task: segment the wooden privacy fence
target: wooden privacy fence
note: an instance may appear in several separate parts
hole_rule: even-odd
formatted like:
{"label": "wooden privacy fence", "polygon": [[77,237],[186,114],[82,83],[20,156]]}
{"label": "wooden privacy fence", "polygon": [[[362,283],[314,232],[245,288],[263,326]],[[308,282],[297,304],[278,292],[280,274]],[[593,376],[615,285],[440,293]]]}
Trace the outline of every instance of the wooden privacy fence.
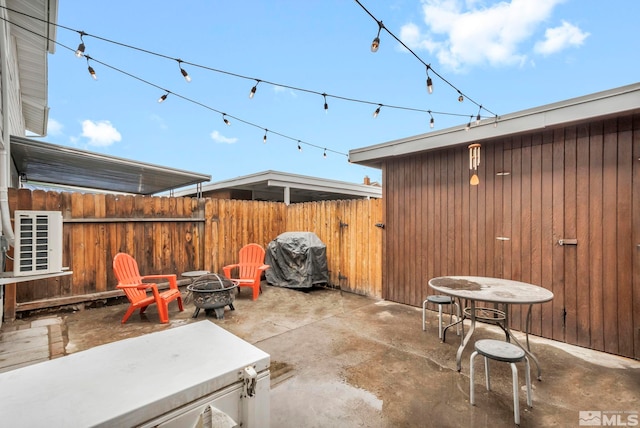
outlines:
{"label": "wooden privacy fence", "polygon": [[[14,209],[61,211],[63,216],[63,264],[73,271],[73,275],[7,285],[5,291],[5,318],[14,319],[16,312],[70,305],[121,296],[111,266],[114,255],[119,252],[127,252],[137,260],[142,274],[175,273],[197,270],[221,272],[222,266],[236,262],[238,251],[245,244],[255,242],[265,247],[281,233],[289,231],[313,231],[327,246],[327,258],[330,276],[329,285],[359,294],[377,297],[382,296],[382,231],[376,224],[382,222],[382,201],[378,199],[326,201],[287,205],[277,202],[138,196],[103,194],[65,193],[10,189],[9,196],[12,218]],[[9,259],[6,270],[13,269]]]}

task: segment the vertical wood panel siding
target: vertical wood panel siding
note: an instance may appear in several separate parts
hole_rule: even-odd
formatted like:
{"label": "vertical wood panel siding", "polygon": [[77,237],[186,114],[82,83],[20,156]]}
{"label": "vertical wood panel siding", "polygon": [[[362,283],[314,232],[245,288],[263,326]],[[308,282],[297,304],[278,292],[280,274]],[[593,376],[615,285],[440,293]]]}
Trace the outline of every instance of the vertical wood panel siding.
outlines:
{"label": "vertical wood panel siding", "polygon": [[[640,116],[635,115],[482,142],[482,162],[479,168],[480,186],[470,186],[466,146],[430,152],[422,155],[384,161],[384,211],[386,216],[383,298],[416,306],[429,294],[428,279],[444,275],[477,275],[509,278],[537,284],[550,290],[556,295],[552,302],[534,306],[532,332],[541,336],[628,357],[640,358]],[[524,329],[525,308],[514,308],[511,320],[513,329]],[[578,245],[559,245],[559,239],[578,239]]]}

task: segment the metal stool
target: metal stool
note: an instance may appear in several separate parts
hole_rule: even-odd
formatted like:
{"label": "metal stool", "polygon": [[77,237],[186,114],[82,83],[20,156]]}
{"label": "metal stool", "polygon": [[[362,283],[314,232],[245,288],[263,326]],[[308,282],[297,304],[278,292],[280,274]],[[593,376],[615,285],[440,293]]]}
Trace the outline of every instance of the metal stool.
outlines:
{"label": "metal stool", "polygon": [[426,303],[438,304],[438,327],[439,337],[442,341],[443,336],[442,331],[442,305],[450,305],[450,324],[453,320],[453,305],[457,308],[456,316],[457,320],[457,334],[460,335],[460,308],[457,302],[454,301],[452,297],[443,295],[430,295],[423,301],[422,308],[422,327],[423,331],[427,330],[425,326],[426,322]]}
{"label": "metal stool", "polygon": [[479,354],[484,357],[485,366],[486,388],[490,391],[490,383],[488,359],[509,363],[512,371],[514,407],[514,417],[516,426],[520,424],[519,402],[518,395],[518,373],[515,363],[524,360],[526,369],[525,375],[527,391],[527,405],[532,408],[530,372],[529,361],[523,349],[511,343],[498,340],[488,339],[478,340],[475,344],[475,351],[471,354],[470,361],[470,403],[474,406],[474,358]]}

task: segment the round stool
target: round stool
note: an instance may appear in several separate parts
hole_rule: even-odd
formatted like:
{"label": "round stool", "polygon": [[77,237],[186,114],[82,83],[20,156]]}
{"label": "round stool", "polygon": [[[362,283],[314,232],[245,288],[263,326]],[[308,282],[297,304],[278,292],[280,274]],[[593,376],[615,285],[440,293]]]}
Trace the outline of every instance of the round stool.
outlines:
{"label": "round stool", "polygon": [[[451,296],[441,295],[429,295],[426,300],[423,301],[422,308],[422,328],[424,332],[426,329],[425,325],[426,323],[426,304],[430,303],[438,305],[438,326],[439,338],[442,339],[443,338],[442,329],[442,305],[450,305],[450,324],[453,319],[453,305],[457,308],[456,316],[458,324],[460,320],[460,309],[458,303],[454,301]],[[458,336],[460,333],[460,328],[459,323],[456,327]]]}
{"label": "round stool", "polygon": [[486,388],[490,391],[490,380],[488,359],[509,363],[512,371],[514,410],[514,417],[516,425],[520,424],[519,402],[518,395],[518,375],[516,363],[524,360],[526,369],[525,375],[527,391],[527,405],[532,408],[530,373],[530,368],[529,361],[523,349],[511,343],[498,340],[488,339],[478,340],[475,344],[475,351],[471,354],[470,361],[470,404],[475,405],[474,394],[474,358],[479,354],[484,357],[485,367]]}

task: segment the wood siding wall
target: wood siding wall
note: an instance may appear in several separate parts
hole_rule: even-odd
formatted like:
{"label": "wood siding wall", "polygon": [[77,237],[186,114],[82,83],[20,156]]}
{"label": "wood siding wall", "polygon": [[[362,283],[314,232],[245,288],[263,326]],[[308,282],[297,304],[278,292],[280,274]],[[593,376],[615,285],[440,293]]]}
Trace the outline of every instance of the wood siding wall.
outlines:
{"label": "wood siding wall", "polygon": [[[427,283],[430,278],[445,275],[474,275],[507,278],[541,285],[554,293],[553,302],[534,306],[532,332],[537,335],[610,353],[640,359],[640,116],[636,115],[482,143],[479,186],[469,186],[468,149],[463,147],[385,162],[384,168],[384,198],[386,219],[383,298],[417,306],[432,292]],[[525,313],[515,306],[512,320],[513,328],[523,330]],[[559,245],[559,239],[577,239],[578,245]]]}
{"label": "wood siding wall", "polygon": [[[63,215],[63,264],[73,271],[74,275],[11,285],[6,287],[5,317],[20,311],[58,306],[111,297],[120,294],[115,289],[116,280],[111,269],[112,257],[118,252],[129,252],[137,261],[143,274],[174,273],[203,269],[221,273],[222,266],[236,262],[238,251],[245,243],[256,242],[264,247],[284,231],[312,231],[326,244],[331,286],[369,296],[382,297],[381,229],[374,226],[382,220],[382,200],[348,200],[287,205],[277,202],[134,196],[51,192],[9,189],[9,202],[12,212],[16,209],[61,211]],[[8,307],[15,301],[15,307]]]}

